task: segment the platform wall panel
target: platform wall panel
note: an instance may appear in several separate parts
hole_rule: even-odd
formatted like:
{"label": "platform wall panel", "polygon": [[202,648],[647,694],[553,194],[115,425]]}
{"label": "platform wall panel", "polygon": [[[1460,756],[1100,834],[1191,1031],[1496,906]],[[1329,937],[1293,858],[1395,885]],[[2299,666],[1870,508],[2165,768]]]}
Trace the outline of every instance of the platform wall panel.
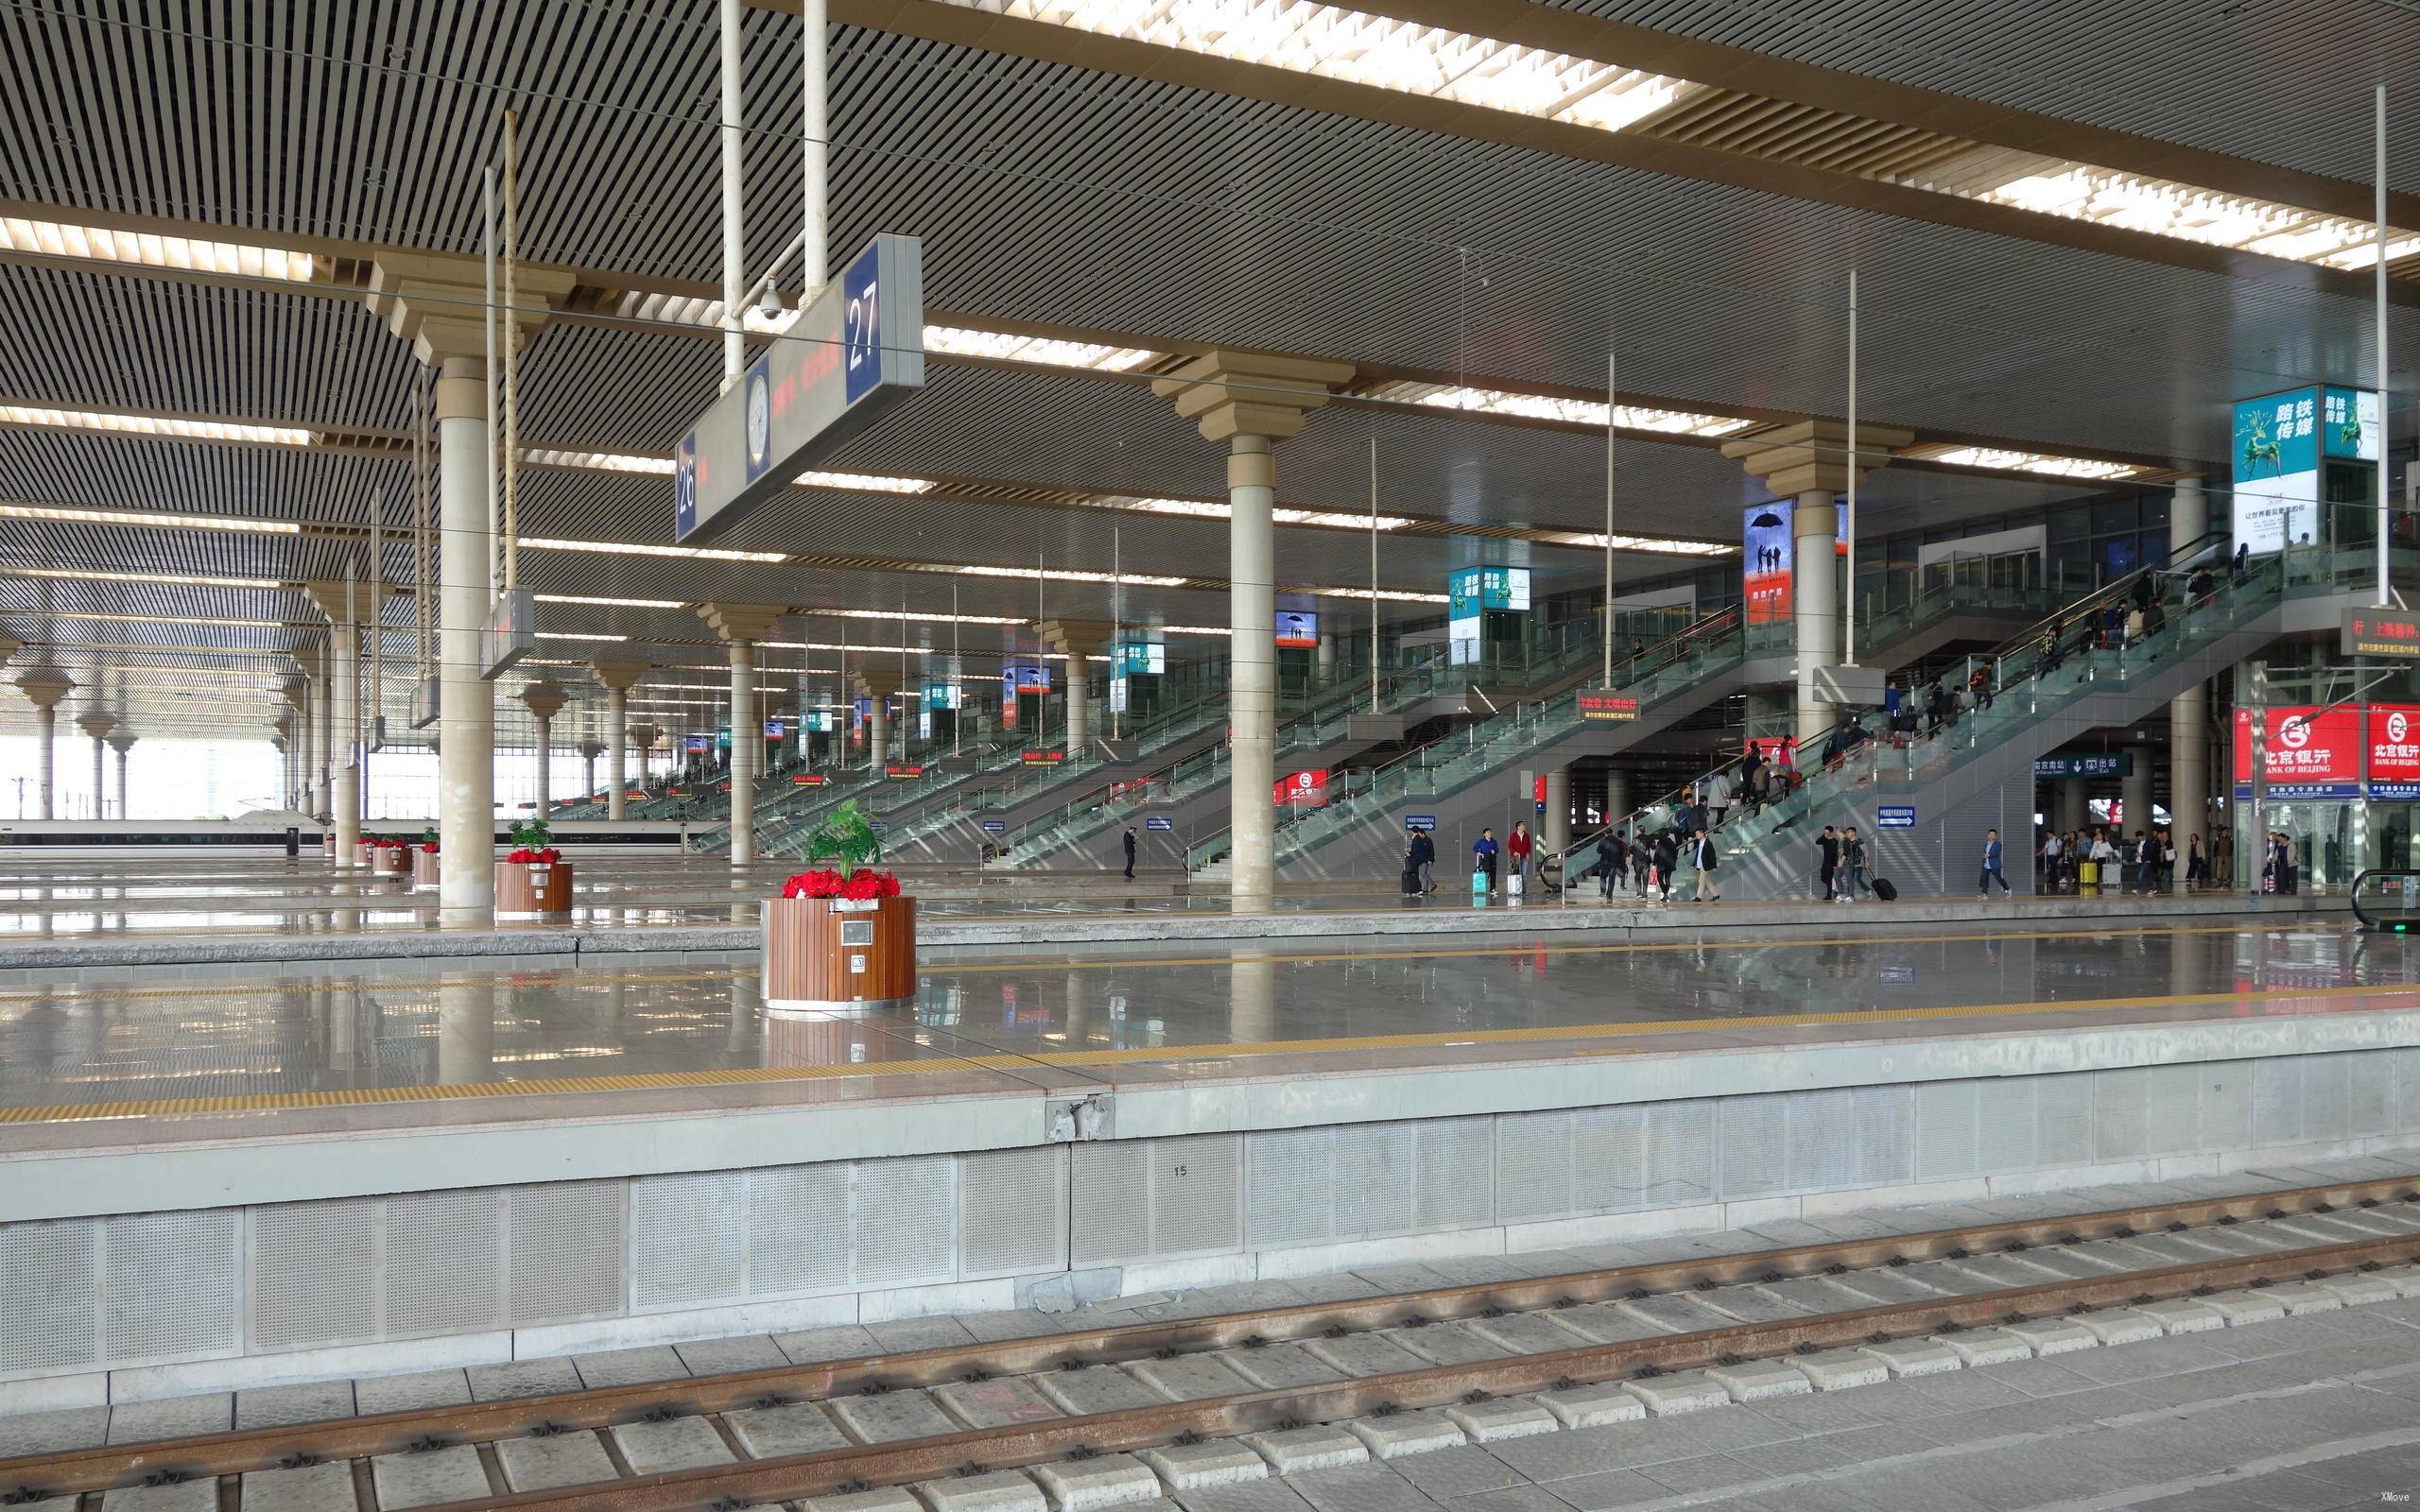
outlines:
{"label": "platform wall panel", "polygon": [[2140,1177],[2168,1159],[2204,1172],[2248,1151],[2374,1150],[2420,1132],[2420,1050],[2394,1048],[2184,1064],[992,1150],[0,1225],[0,1381],[213,1362],[256,1364],[333,1348],[409,1349],[415,1340],[572,1328],[586,1339],[711,1337],[747,1311],[929,1289],[961,1298],[967,1285],[1135,1267],[1288,1275],[1416,1253],[1425,1241],[1513,1245],[1517,1230],[1576,1220],[1617,1240],[1625,1218],[1824,1196],[1937,1190],[1942,1183],[2011,1180],[2021,1189]]}

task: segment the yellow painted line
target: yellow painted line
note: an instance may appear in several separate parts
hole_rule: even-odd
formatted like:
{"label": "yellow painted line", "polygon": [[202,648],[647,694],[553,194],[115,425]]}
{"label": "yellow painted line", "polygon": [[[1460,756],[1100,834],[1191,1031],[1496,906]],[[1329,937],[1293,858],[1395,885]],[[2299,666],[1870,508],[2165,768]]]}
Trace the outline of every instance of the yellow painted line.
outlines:
{"label": "yellow painted line", "polygon": [[[2420,984],[2384,984],[2336,988],[2181,994],[1675,1020],[1080,1051],[982,1055],[772,1068],[752,1068],[349,1090],[320,1092],[273,1093],[0,1108],[0,1124],[26,1124],[184,1114],[274,1111],[523,1095],[668,1090],[982,1070],[1076,1069],[1156,1062],[1624,1039],[1666,1034],[1859,1023],[1919,1022],[2044,1013],[2103,1011],[2409,995],[2420,1000]],[[905,1021],[869,1021],[904,1028]],[[1585,1054],[1630,1054],[1611,1048]]]}
{"label": "yellow painted line", "polygon": [[[1991,931],[1917,936],[1851,936],[1770,940],[1752,938],[1592,944],[1548,941],[1390,951],[1318,952],[1264,954],[1255,953],[1176,957],[1103,957],[1062,961],[1046,954],[1017,957],[1003,962],[941,961],[923,967],[923,974],[934,976],[1145,968],[1232,966],[1238,959],[1275,964],[1404,961],[1548,955],[1591,955],[1740,950],[1778,951],[1859,946],[2245,934],[2239,924],[2111,929]],[[486,957],[464,956],[461,968],[445,976],[337,983],[302,976],[221,986],[180,984],[93,990],[69,983],[53,988],[0,992],[0,1004],[67,1000],[102,1002],[428,988],[455,985]],[[757,973],[753,966],[671,972],[563,967],[493,973],[500,979],[532,982],[568,982],[593,986],[730,980]],[[2352,925],[2297,923],[2288,933],[2351,934]],[[347,967],[368,967],[371,961],[325,961],[326,975],[344,974]],[[1151,942],[1102,941],[1106,945]]]}

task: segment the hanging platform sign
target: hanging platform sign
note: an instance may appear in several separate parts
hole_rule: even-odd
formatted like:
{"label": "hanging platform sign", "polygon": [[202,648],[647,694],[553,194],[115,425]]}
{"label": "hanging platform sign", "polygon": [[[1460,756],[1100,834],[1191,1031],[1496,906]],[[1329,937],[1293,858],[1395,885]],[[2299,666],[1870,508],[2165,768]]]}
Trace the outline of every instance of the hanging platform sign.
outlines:
{"label": "hanging platform sign", "polygon": [[700,415],[675,453],[675,541],[705,540],[732,526],[763,501],[783,491],[804,471],[922,388],[925,378],[921,242],[912,236],[878,235],[747,369],[740,382],[722,394]]}
{"label": "hanging platform sign", "polygon": [[491,609],[481,630],[481,679],[491,681],[536,649],[534,595],[528,588],[514,588],[501,594]]}

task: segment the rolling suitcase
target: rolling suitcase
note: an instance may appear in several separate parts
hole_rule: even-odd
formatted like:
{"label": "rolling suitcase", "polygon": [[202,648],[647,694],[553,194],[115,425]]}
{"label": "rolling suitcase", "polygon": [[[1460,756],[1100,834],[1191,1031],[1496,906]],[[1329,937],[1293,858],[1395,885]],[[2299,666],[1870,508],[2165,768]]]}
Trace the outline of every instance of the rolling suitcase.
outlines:
{"label": "rolling suitcase", "polygon": [[1896,885],[1888,879],[1876,877],[1870,884],[1873,894],[1879,900],[1886,902],[1896,901],[1897,893]]}

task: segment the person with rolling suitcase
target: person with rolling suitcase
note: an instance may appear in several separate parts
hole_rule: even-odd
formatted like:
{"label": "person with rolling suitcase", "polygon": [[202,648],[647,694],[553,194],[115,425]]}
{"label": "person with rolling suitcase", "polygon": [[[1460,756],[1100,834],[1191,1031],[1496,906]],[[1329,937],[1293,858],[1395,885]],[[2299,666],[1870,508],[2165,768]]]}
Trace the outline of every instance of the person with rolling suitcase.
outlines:
{"label": "person with rolling suitcase", "polygon": [[1493,894],[1495,885],[1499,848],[1491,827],[1485,828],[1473,849],[1473,893],[1476,898],[1484,898]]}
{"label": "person with rolling suitcase", "polygon": [[1866,864],[1866,850],[1856,827],[1852,825],[1844,828],[1840,839],[1841,856],[1836,880],[1838,900],[1844,903],[1855,902],[1860,892],[1870,891],[1863,875]]}

